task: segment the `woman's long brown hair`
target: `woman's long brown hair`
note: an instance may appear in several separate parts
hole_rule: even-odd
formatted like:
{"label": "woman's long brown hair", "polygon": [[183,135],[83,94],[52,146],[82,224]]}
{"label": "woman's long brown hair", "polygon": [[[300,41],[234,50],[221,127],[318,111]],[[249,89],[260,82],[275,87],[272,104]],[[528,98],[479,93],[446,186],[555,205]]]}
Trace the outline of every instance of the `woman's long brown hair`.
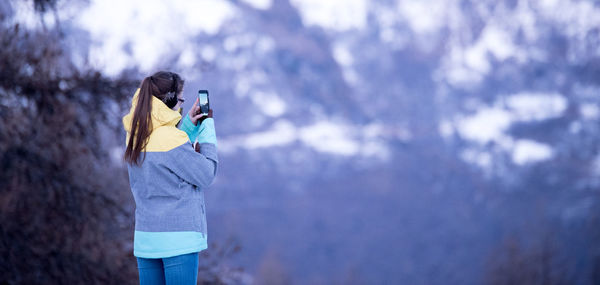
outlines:
{"label": "woman's long brown hair", "polygon": [[140,165],[145,159],[146,152],[139,162],[140,153],[145,149],[149,137],[153,129],[151,116],[152,108],[152,96],[155,96],[163,102],[172,96],[176,96],[182,91],[184,82],[178,74],[165,71],[160,71],[144,79],[141,84],[136,107],[134,111],[132,121],[128,143],[124,155],[124,160],[131,165]]}

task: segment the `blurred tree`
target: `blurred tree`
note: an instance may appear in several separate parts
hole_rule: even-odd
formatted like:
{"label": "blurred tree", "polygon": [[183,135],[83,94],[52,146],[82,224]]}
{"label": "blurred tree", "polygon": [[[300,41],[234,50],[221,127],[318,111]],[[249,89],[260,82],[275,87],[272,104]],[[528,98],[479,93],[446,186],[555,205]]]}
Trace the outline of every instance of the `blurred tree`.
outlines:
{"label": "blurred tree", "polygon": [[290,284],[294,284],[289,273],[283,264],[278,256],[278,252],[274,249],[269,249],[263,257],[258,267],[256,283],[261,284],[269,285]]}
{"label": "blurred tree", "polygon": [[211,242],[209,248],[200,253],[200,257],[198,281],[199,284],[252,284],[251,278],[246,272],[245,274],[243,267],[229,266],[224,262],[240,251],[241,247],[238,240],[230,236],[229,238],[221,242]]}
{"label": "blurred tree", "polygon": [[[132,237],[132,210],[123,208],[120,201],[114,200],[114,186],[123,191],[126,180],[113,179],[115,172],[105,167],[109,161],[107,152],[99,144],[99,126],[109,120],[115,120],[106,110],[107,105],[113,103],[121,104],[127,99],[136,82],[125,78],[110,79],[91,69],[82,71],[75,68],[57,30],[43,32],[26,30],[10,20],[7,11],[0,11],[0,42],[4,48],[0,52],[0,193],[0,253],[3,257],[0,263],[0,279],[9,284],[118,284],[135,283],[137,273],[129,242]],[[35,10],[42,13],[55,6],[56,1],[34,1]]]}
{"label": "blurred tree", "polygon": [[570,276],[569,268],[560,256],[559,248],[556,243],[556,239],[551,235],[547,235],[537,240],[532,241],[534,244],[530,246],[523,246],[519,240],[513,236],[504,239],[497,248],[495,248],[487,261],[488,269],[485,279],[485,283],[490,285],[527,284],[554,285],[571,284],[575,284],[571,275]]}

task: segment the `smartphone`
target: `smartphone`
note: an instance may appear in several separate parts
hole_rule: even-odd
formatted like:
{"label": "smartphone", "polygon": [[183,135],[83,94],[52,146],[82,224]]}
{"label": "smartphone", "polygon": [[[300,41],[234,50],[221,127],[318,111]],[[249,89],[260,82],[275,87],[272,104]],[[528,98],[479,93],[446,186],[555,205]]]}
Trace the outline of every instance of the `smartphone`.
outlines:
{"label": "smartphone", "polygon": [[199,90],[198,93],[199,104],[200,108],[200,112],[207,115],[209,111],[210,107],[209,102],[209,94],[207,90]]}

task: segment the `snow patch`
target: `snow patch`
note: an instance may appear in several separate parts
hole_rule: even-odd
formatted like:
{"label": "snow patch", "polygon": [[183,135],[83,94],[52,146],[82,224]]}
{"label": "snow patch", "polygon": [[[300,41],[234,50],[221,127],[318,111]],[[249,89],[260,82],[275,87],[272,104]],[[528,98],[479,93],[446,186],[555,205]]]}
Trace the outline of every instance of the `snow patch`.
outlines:
{"label": "snow patch", "polygon": [[286,120],[279,120],[273,125],[272,129],[264,132],[258,132],[250,135],[243,140],[245,146],[250,149],[255,148],[278,146],[288,144],[296,140],[296,129],[293,124]]}
{"label": "snow patch", "polygon": [[217,52],[214,47],[210,46],[204,46],[201,51],[201,57],[205,60],[209,62],[212,62],[216,57]]}
{"label": "snow patch", "polygon": [[461,154],[461,158],[466,161],[470,163],[472,163],[484,169],[488,169],[491,165],[492,161],[492,157],[490,153],[485,151],[480,151],[474,148],[470,148],[472,149],[467,149],[462,152]]}
{"label": "snow patch", "polygon": [[[567,105],[567,101],[565,97],[557,93],[539,93],[523,92],[512,95],[506,97],[504,101],[500,100],[496,101],[492,107],[479,107],[475,114],[470,116],[459,116],[457,120],[456,127],[459,134],[463,137],[484,144],[490,141],[497,140],[503,137],[506,130],[513,122],[524,121],[544,120],[561,116],[566,109]],[[440,131],[442,136],[447,136],[447,132],[452,127],[445,125],[440,125]]]}
{"label": "snow patch", "polygon": [[339,43],[334,43],[333,48],[333,55],[336,61],[342,66],[351,66],[354,62],[354,58],[353,56],[346,45]]}
{"label": "snow patch", "polygon": [[490,69],[490,65],[488,55],[490,54],[500,61],[504,60],[516,53],[516,48],[509,33],[505,30],[493,25],[488,25],[483,30],[480,37],[476,43],[464,51],[464,64],[471,69],[484,74],[488,73]]}
{"label": "snow patch", "polygon": [[400,13],[400,17],[406,20],[411,28],[417,33],[421,34],[434,32],[440,29],[444,24],[447,5],[447,2],[443,1],[438,1],[426,0],[424,1],[400,1],[398,4],[398,9]]}
{"label": "snow patch", "polygon": [[248,4],[257,9],[266,10],[270,8],[272,4],[272,0],[241,0],[244,2]]}
{"label": "snow patch", "polygon": [[513,162],[519,165],[524,165],[530,163],[546,160],[552,157],[553,153],[552,149],[549,145],[543,144],[532,140],[522,139],[515,142],[512,154],[512,158]]}
{"label": "snow patch", "polygon": [[475,115],[468,117],[458,119],[457,129],[459,133],[463,137],[483,144],[493,140],[499,139],[503,134],[505,130],[509,127],[513,120],[511,113],[503,109],[495,107],[489,108],[481,108]]}
{"label": "snow patch", "polygon": [[189,68],[194,66],[196,62],[196,53],[194,52],[194,48],[190,46],[187,46],[180,55],[178,63],[178,65],[183,67],[185,68]]}
{"label": "snow patch", "polygon": [[[522,61],[526,54],[513,42],[513,36],[509,28],[493,24],[488,24],[482,31],[479,37],[473,44],[465,46],[464,41],[459,35],[453,35],[450,40],[450,45],[448,53],[443,60],[439,70],[433,73],[437,80],[445,79],[451,85],[462,87],[473,87],[480,83],[483,79],[491,70],[491,61],[492,57],[500,62],[514,57]],[[457,24],[453,33],[459,33],[464,27]]]}
{"label": "snow patch", "polygon": [[587,104],[582,104],[580,107],[580,112],[583,117],[583,118],[591,120],[598,119],[600,116],[600,111],[599,107],[595,104],[589,104],[585,103]]}
{"label": "snow patch", "polygon": [[515,140],[505,132],[513,123],[551,119],[563,115],[568,103],[565,97],[557,93],[544,93],[522,92],[498,100],[491,106],[482,106],[476,102],[467,102],[471,108],[476,110],[474,114],[466,116],[459,116],[452,120],[442,120],[438,126],[441,137],[450,138],[455,132],[465,139],[478,143],[461,153],[461,157],[466,161],[484,168],[491,164],[492,155],[486,154],[488,143],[493,142],[496,148],[510,155],[514,164],[523,165],[550,159],[553,155],[553,150],[551,146],[531,140],[525,139]]}
{"label": "snow patch", "polygon": [[270,92],[260,91],[254,91],[250,96],[250,98],[257,107],[265,114],[272,117],[277,117],[282,115],[286,110],[286,106],[285,102],[274,93]]}
{"label": "snow patch", "polygon": [[90,52],[90,60],[93,65],[102,69],[109,75],[116,75],[127,66],[138,65],[142,71],[150,71],[164,57],[175,51],[181,51],[181,47],[186,47],[188,39],[199,33],[214,34],[218,32],[223,22],[235,15],[235,8],[225,0],[188,1],[176,0],[167,2],[156,0],[136,0],[128,1],[106,0],[101,1],[95,0],[76,17],[75,22],[81,27],[89,32],[93,42]]}
{"label": "snow patch", "polygon": [[333,44],[333,51],[332,51],[334,59],[338,62],[342,70],[342,74],[346,82],[352,85],[358,84],[359,76],[356,71],[352,66],[354,63],[354,57],[350,51],[347,44],[339,43],[341,42],[337,42]]}
{"label": "snow patch", "polygon": [[328,29],[342,31],[353,29],[362,29],[366,26],[367,18],[367,0],[330,0],[326,1],[314,0],[290,0],[291,4],[295,6],[299,11],[303,22],[305,26],[316,25]]}
{"label": "snow patch", "polygon": [[340,123],[329,120],[320,121],[311,125],[301,127],[295,126],[287,120],[280,119],[267,131],[258,132],[237,136],[219,139],[220,149],[227,153],[232,152],[241,148],[248,149],[252,149],[283,146],[298,142],[319,152],[333,155],[346,156],[354,156],[373,157],[385,160],[389,158],[390,152],[389,146],[386,143],[386,139],[390,132],[385,130],[386,128],[377,124],[371,124],[363,126],[357,126]]}
{"label": "snow patch", "polygon": [[438,129],[441,136],[447,138],[447,137],[451,137],[455,132],[453,124],[450,121],[446,120],[442,120],[438,125]]}
{"label": "snow patch", "polygon": [[265,36],[261,36],[258,40],[256,44],[256,47],[259,52],[263,54],[267,53],[273,50],[275,46],[275,42],[271,37]]}
{"label": "snow patch", "polygon": [[353,155],[357,153],[359,149],[359,144],[348,136],[349,131],[347,127],[331,123],[331,122],[324,121],[301,129],[300,132],[300,140],[307,145],[312,147],[318,151],[332,153],[342,155]]}
{"label": "snow patch", "polygon": [[510,96],[506,99],[506,103],[518,121],[519,120],[524,121],[543,120],[560,116],[566,109],[568,103],[565,97],[557,93],[552,93],[548,94],[544,93],[535,93],[523,92]]}

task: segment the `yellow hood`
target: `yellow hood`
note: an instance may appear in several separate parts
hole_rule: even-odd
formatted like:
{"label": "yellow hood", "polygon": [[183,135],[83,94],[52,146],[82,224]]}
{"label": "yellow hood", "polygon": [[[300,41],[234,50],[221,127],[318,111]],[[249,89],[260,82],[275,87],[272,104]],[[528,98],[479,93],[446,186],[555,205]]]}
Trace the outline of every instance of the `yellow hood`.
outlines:
{"label": "yellow hood", "polygon": [[[169,108],[160,100],[152,95],[152,108],[151,112],[152,128],[147,144],[144,151],[168,151],[189,141],[188,135],[183,131],[177,128],[176,124],[181,120],[182,116],[180,113]],[[136,106],[138,95],[140,90],[138,87],[132,99],[130,111],[122,119],[123,125],[126,132],[126,137],[125,144],[128,144],[131,128],[131,124]]]}
{"label": "yellow hood", "polygon": [[[174,126],[180,121],[182,117],[180,113],[167,107],[162,101],[154,96],[152,96],[152,108],[151,112],[152,124],[152,130],[162,126]],[[138,96],[140,89],[138,88],[135,93],[132,99],[131,103],[131,107],[129,113],[125,115],[122,119],[123,125],[125,130],[130,133],[133,116],[138,100]]]}

